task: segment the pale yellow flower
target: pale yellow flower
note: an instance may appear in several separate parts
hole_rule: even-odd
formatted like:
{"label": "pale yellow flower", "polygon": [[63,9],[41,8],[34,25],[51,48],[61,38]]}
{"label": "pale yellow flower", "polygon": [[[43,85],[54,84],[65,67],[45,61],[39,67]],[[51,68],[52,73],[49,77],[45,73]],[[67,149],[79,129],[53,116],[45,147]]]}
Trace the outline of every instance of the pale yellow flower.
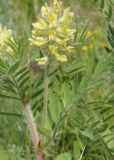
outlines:
{"label": "pale yellow flower", "polygon": [[59,13],[61,11],[62,3],[60,0],[59,2],[56,0],[54,1],[54,5],[53,9],[54,7],[54,12],[57,13]]}
{"label": "pale yellow flower", "polygon": [[49,47],[49,51],[50,50],[52,54],[56,54],[58,50],[58,48],[56,46],[52,45],[50,45]]}
{"label": "pale yellow flower", "polygon": [[66,62],[67,60],[67,59],[66,55],[61,55],[57,53],[55,55],[57,60],[61,62]]}
{"label": "pale yellow flower", "polygon": [[67,59],[66,55],[61,54],[63,55],[58,54],[58,48],[52,45],[52,46],[49,47],[49,49],[52,53],[53,54],[54,54],[57,60],[61,62],[66,62],[67,60]]}
{"label": "pale yellow flower", "polygon": [[48,62],[48,58],[46,57],[42,57],[44,58],[40,58],[36,59],[36,61],[38,64],[39,65],[43,65],[47,63]]}
{"label": "pale yellow flower", "polygon": [[7,27],[3,27],[0,23],[0,50],[7,50],[8,48],[7,44],[6,43],[10,40],[8,39],[12,39],[12,31],[11,30],[6,28]]}
{"label": "pale yellow flower", "polygon": [[74,16],[73,12],[70,12],[70,7],[69,7],[65,9],[64,8],[63,15],[60,19],[61,24],[62,23],[66,23],[65,26],[68,22],[69,25],[71,23],[72,19]]}
{"label": "pale yellow flower", "polygon": [[13,34],[11,29],[7,29],[7,27],[5,26],[3,27],[1,23],[0,25],[0,58],[6,57],[4,56],[7,54],[8,54],[12,56],[15,56],[15,53],[11,46],[8,45],[9,42],[11,42],[15,44],[17,46],[16,42],[14,41]]}
{"label": "pale yellow flower", "polygon": [[46,44],[47,43],[47,39],[45,39],[42,37],[37,37],[36,40],[32,41],[32,40],[33,39],[28,39],[33,42],[31,42],[31,45],[40,46],[42,46]]}
{"label": "pale yellow flower", "polygon": [[49,7],[47,3],[41,8],[41,13],[39,17],[38,18],[37,22],[33,23],[32,38],[29,39],[32,46],[37,47],[40,49],[49,49],[50,52],[55,56],[58,61],[63,62],[67,61],[67,58],[65,54],[71,53],[72,52],[74,48],[72,44],[72,41],[74,37],[75,29],[72,27],[74,14],[70,11],[70,7],[67,8],[63,10],[62,3],[61,1],[54,0],[54,2],[51,7],[50,5]]}
{"label": "pale yellow flower", "polygon": [[72,46],[68,46],[64,48],[62,48],[63,51],[69,53],[73,53],[75,50],[76,49]]}
{"label": "pale yellow flower", "polygon": [[57,32],[53,30],[50,30],[48,33],[49,39],[50,41],[54,41],[56,37]]}

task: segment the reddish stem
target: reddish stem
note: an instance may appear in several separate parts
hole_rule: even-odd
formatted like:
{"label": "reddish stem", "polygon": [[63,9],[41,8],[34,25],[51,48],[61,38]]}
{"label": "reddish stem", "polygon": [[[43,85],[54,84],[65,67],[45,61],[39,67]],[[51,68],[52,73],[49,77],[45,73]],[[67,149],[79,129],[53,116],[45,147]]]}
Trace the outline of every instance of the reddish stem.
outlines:
{"label": "reddish stem", "polygon": [[34,120],[33,113],[32,112],[30,103],[28,102],[29,103],[25,103],[24,106],[24,110],[26,118],[26,122],[28,127],[28,129],[31,135],[32,143],[33,141],[35,151],[37,156],[37,160],[44,160],[44,155],[41,150],[40,147],[40,139],[38,135],[37,128]]}

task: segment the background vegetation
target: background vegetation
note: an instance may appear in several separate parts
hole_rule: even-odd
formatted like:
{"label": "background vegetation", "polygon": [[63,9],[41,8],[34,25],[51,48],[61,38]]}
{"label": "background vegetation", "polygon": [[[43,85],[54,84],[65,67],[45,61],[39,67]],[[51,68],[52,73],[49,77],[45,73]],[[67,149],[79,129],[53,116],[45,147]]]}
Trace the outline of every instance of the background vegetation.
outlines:
{"label": "background vegetation", "polygon": [[[79,43],[76,48],[75,54],[71,56],[69,61],[67,64],[63,64],[59,66],[53,62],[49,74],[50,87],[49,88],[49,93],[48,112],[49,114],[47,127],[43,128],[39,123],[41,123],[39,114],[42,110],[43,84],[42,78],[44,73],[42,68],[38,68],[32,64],[28,64],[30,69],[30,73],[34,75],[34,72],[38,72],[38,77],[34,77],[37,83],[35,84],[38,89],[38,91],[33,94],[32,108],[40,135],[44,140],[46,136],[48,140],[45,148],[46,160],[114,160],[114,92],[114,55],[114,32],[113,15],[114,1],[104,0],[64,0],[64,6],[68,6],[70,5],[75,14],[75,20],[76,28],[78,28],[78,33],[76,36],[76,42]],[[1,96],[0,101],[0,160],[31,160],[35,159],[34,152],[30,137],[24,120],[24,116],[22,110],[22,105],[20,102],[10,98]],[[18,52],[20,55],[20,60],[24,59],[23,64],[27,61],[26,52],[28,56],[31,51],[33,54],[31,58],[34,59],[36,52],[31,50],[28,46],[27,38],[31,36],[31,25],[36,19],[41,7],[47,0],[0,0],[0,22],[13,30],[19,45]],[[5,89],[1,88],[0,95],[2,94],[11,96],[11,93],[6,94],[5,85]],[[28,83],[29,78],[21,83],[21,88]],[[28,76],[28,72],[23,74],[22,71],[22,78]],[[11,72],[16,76],[15,70],[12,68]],[[47,2],[51,2],[51,0]]]}

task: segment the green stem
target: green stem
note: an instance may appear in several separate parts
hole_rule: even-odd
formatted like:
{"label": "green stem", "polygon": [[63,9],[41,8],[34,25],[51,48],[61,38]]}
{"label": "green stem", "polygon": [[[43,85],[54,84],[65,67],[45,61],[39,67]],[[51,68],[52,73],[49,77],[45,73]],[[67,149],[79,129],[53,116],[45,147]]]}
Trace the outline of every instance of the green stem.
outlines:
{"label": "green stem", "polygon": [[42,126],[45,127],[46,127],[47,118],[48,114],[48,107],[47,109],[48,105],[48,86],[49,82],[48,75],[49,70],[49,66],[48,62],[45,66],[45,70],[44,79],[44,107],[43,105],[44,109],[43,107],[42,118]]}

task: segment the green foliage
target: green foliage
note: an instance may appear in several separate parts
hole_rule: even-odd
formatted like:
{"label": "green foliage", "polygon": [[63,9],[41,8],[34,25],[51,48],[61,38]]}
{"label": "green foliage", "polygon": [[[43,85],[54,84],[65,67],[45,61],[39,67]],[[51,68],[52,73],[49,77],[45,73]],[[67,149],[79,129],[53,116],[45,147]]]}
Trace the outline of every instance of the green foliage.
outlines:
{"label": "green foliage", "polygon": [[106,19],[110,20],[112,18],[113,12],[113,8],[112,3],[114,3],[110,0],[106,1],[108,0],[91,0],[92,4],[93,2],[94,4],[99,10],[101,12],[105,15]]}
{"label": "green foliage", "polygon": [[107,37],[110,44],[113,49],[114,49],[114,30],[113,25],[109,24],[108,29],[108,33]]}
{"label": "green foliage", "polygon": [[[44,93],[44,66],[38,66],[34,60],[38,55],[43,54],[29,48],[28,35],[15,37],[15,42],[10,41],[6,44],[13,50],[14,54],[7,53],[5,52],[0,60],[0,121],[3,123],[0,123],[0,160],[31,160],[35,159],[34,152],[30,138],[24,122],[25,115],[22,111],[22,103],[30,101],[32,106],[32,110],[36,121],[38,131],[42,140],[41,144],[47,160],[103,160],[114,160],[114,154],[114,110],[113,106],[114,102],[113,84],[114,80],[113,76],[114,66],[114,31],[113,24],[108,22],[108,30],[106,35],[108,43],[102,50],[96,50],[94,45],[94,49],[85,54],[81,50],[82,45],[91,41],[94,35],[87,38],[88,30],[77,25],[77,30],[75,34],[75,39],[74,43],[76,51],[76,55],[69,55],[69,62],[64,64],[59,64],[54,61],[50,63],[49,70],[48,108],[47,123],[46,127],[42,126],[42,117]],[[31,22],[36,16],[36,11],[43,2],[41,0],[40,2],[27,0],[25,1],[19,1],[20,7],[26,8],[26,18]],[[92,0],[99,11],[103,13],[108,21],[111,21],[113,14],[113,1],[99,0]],[[82,0],[81,3],[86,3]],[[67,3],[71,3],[68,0]],[[35,6],[34,4],[40,4]]]}

